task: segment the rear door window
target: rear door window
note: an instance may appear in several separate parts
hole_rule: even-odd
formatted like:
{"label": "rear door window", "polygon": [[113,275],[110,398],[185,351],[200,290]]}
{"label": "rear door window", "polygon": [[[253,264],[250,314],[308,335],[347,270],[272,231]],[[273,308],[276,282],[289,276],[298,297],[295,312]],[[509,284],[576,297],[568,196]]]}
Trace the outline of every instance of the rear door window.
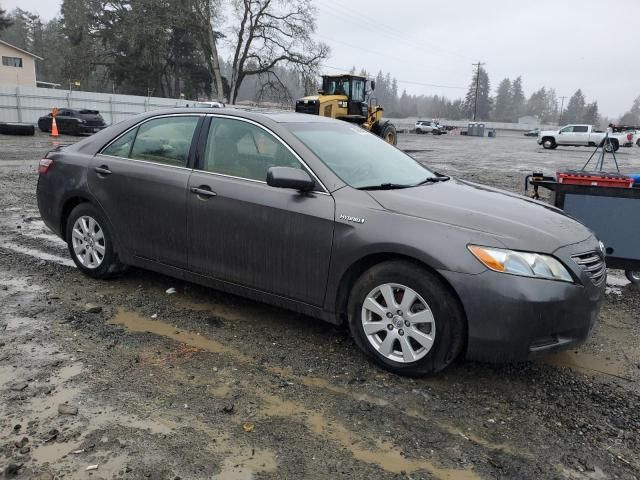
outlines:
{"label": "rear door window", "polygon": [[576,133],[584,133],[588,132],[588,127],[586,126],[574,126],[573,128],[573,132]]}
{"label": "rear door window", "polygon": [[199,120],[198,116],[176,116],[174,117],[164,117],[150,120],[139,126],[129,158],[174,166],[186,166],[193,137]]}

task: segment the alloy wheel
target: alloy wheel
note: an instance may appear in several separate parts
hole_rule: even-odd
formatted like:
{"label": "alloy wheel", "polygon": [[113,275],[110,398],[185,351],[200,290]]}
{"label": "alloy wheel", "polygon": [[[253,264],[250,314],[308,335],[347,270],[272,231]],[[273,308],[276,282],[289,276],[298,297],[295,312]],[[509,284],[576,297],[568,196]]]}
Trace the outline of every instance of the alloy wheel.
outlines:
{"label": "alloy wheel", "polygon": [[72,243],[74,254],[81,265],[89,269],[97,269],[103,262],[106,250],[106,243],[104,233],[101,227],[95,219],[89,216],[81,216],[74,222],[72,233]]}
{"label": "alloy wheel", "polygon": [[366,297],[362,307],[361,316],[362,327],[369,342],[376,351],[387,359],[401,363],[408,363],[415,362],[427,355],[432,348],[436,333],[436,326],[433,314],[426,301],[414,290],[404,285],[388,283],[374,288]]}

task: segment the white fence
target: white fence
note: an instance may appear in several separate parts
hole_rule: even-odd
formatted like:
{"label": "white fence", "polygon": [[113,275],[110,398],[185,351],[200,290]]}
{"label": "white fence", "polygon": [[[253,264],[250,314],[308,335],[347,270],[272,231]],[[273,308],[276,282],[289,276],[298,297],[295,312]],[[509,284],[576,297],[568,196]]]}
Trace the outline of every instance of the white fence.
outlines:
{"label": "white fence", "polygon": [[[48,114],[54,107],[63,108],[88,109],[99,110],[107,124],[117,123],[134,115],[151,110],[184,106],[195,103],[189,100],[173,99],[77,91],[73,91],[43,88],[7,86],[0,86],[0,122],[20,122],[36,124],[39,117]],[[493,128],[501,130],[516,130],[523,131],[539,127],[543,129],[557,129],[555,125],[539,125],[514,123],[484,122],[486,128]],[[413,129],[418,118],[407,118],[403,119],[390,119],[398,129],[408,131]],[[453,121],[441,120],[442,124],[465,128],[469,121]]]}
{"label": "white fence", "polygon": [[61,108],[90,109],[99,110],[107,124],[111,124],[119,122],[134,115],[150,110],[183,106],[195,102],[187,100],[88,92],[63,90],[43,88],[27,87],[0,86],[0,122],[20,122],[36,124],[39,117],[47,114],[55,107]]}

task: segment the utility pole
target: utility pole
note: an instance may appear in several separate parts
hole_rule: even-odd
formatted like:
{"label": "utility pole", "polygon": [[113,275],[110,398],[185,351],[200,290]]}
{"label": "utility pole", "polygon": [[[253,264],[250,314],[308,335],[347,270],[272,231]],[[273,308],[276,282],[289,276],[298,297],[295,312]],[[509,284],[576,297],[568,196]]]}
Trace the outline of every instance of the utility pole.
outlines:
{"label": "utility pole", "polygon": [[563,110],[564,102],[567,97],[565,96],[561,96],[561,106],[560,113],[559,117],[558,126],[561,126],[562,122]]}
{"label": "utility pole", "polygon": [[475,97],[474,108],[473,121],[476,121],[477,113],[478,94],[479,90],[479,75],[481,66],[485,64],[479,61],[479,62],[475,64],[471,64],[476,67],[477,67],[476,74],[476,82]]}

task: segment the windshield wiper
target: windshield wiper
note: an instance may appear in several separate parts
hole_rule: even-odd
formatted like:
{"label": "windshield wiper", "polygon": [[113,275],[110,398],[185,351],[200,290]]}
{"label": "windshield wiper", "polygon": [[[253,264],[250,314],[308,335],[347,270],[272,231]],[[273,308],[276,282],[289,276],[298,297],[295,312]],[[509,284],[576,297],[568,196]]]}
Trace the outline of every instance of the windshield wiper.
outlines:
{"label": "windshield wiper", "polygon": [[433,183],[442,182],[450,180],[450,177],[445,175],[440,175],[438,176],[428,177],[424,180],[414,185],[416,186],[423,185],[429,183]]}
{"label": "windshield wiper", "polygon": [[359,187],[358,186],[358,190],[385,190],[400,189],[412,187],[414,185],[409,185],[389,183],[382,183],[382,184]]}

